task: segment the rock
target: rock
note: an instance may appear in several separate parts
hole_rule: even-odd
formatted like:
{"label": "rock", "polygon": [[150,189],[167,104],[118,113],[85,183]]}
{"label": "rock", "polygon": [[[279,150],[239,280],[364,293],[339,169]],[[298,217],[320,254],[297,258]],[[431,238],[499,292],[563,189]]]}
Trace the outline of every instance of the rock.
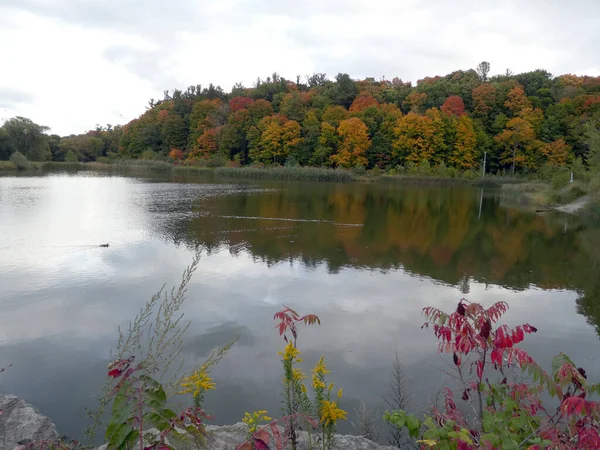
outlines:
{"label": "rock", "polygon": [[59,438],[55,426],[51,421],[32,406],[26,403],[22,398],[12,395],[0,396],[0,450],[12,450],[21,444],[43,440],[51,440]]}
{"label": "rock", "polygon": [[[212,450],[231,450],[236,448],[245,441],[247,433],[247,426],[243,423],[238,423],[234,425],[224,426],[207,426],[207,430],[209,434],[207,449]],[[335,450],[391,450],[396,447],[383,446],[359,436],[343,435],[336,435],[335,440]],[[299,432],[299,449],[304,450],[310,448],[307,444],[308,436],[308,432]],[[284,430],[279,426],[282,435]],[[313,442],[315,441],[315,435],[312,436]]]}

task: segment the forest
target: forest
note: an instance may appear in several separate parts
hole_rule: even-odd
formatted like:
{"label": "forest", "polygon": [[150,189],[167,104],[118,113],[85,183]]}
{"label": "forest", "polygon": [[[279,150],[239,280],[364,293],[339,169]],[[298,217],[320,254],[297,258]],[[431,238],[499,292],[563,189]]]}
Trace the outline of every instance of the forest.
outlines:
{"label": "forest", "polygon": [[16,150],[32,161],[107,162],[118,159],[155,159],[190,165],[221,166],[242,166],[303,165],[347,168],[386,169],[423,163],[453,167],[460,171],[479,170],[486,154],[486,170],[493,173],[532,172],[544,166],[565,166],[576,162],[596,166],[600,165],[600,77],[568,75],[554,76],[544,69],[515,75],[509,69],[502,75],[490,76],[490,63],[482,62],[474,69],[421,79],[414,85],[398,78],[353,80],[348,74],[339,73],[333,80],[321,73],[289,81],[276,74],[256,81],[250,89],[238,83],[228,93],[218,86],[191,86],[184,90],[165,91],[162,100],[151,99],[140,117],[122,126],[99,126],[84,134],[61,137],[47,134],[48,128],[21,117],[9,119],[0,129],[0,160],[8,160]]}

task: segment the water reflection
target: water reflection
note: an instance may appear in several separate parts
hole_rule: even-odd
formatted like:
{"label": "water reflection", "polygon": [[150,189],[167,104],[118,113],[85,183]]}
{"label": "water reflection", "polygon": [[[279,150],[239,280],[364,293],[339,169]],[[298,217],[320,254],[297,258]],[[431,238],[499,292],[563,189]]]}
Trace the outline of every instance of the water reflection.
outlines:
{"label": "water reflection", "polygon": [[[273,312],[283,304],[322,316],[323,326],[301,332],[300,343],[307,369],[325,352],[335,381],[345,390],[347,410],[357,407],[361,397],[379,411],[396,349],[414,380],[414,409],[427,403],[427,396],[442,376],[431,366],[439,366],[432,337],[421,329],[420,309],[426,304],[451,309],[460,296],[486,303],[507,299],[512,307],[507,319],[511,323],[530,321],[541,330],[526,344],[538,359],[547,362],[558,349],[572,354],[591,374],[600,372],[597,337],[585,318],[597,327],[600,322],[598,269],[600,231],[572,220],[565,227],[564,216],[543,217],[504,206],[496,196],[469,189],[404,189],[380,185],[201,183],[174,184],[167,180],[90,176],[0,178],[0,366],[6,361],[15,365],[0,377],[0,391],[21,394],[53,418],[62,432],[79,438],[86,423],[83,412],[101,385],[110,347],[115,344],[115,328],[134,316],[142,303],[164,282],[175,284],[197,248],[204,254],[190,288],[184,314],[192,321],[183,350],[191,365],[206,357],[210,350],[240,334],[240,340],[215,371],[218,391],[207,398],[207,407],[221,424],[237,421],[245,411],[264,408],[275,414],[279,411],[279,363],[276,354],[282,345],[272,324]],[[105,241],[112,245],[106,249],[94,246]]]}

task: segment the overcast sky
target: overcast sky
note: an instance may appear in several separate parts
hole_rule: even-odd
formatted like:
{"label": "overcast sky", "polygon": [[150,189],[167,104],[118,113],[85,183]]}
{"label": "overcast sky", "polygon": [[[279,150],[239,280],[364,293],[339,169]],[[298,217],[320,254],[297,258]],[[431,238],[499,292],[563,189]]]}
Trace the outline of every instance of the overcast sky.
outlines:
{"label": "overcast sky", "polygon": [[600,0],[449,1],[443,0],[40,0],[0,0],[0,119],[21,115],[52,128],[52,132],[63,135],[85,131],[99,124],[125,123],[142,113],[150,98],[161,98],[164,90],[214,82],[228,91],[235,82],[242,82],[249,87],[258,76],[264,78],[276,71],[287,78],[324,71],[331,77],[343,71],[355,78],[371,76],[415,81],[425,76],[443,75],[457,69],[472,69],[482,60],[490,61],[493,73],[504,72],[506,68],[518,72],[544,68],[556,75],[564,73],[600,75]]}

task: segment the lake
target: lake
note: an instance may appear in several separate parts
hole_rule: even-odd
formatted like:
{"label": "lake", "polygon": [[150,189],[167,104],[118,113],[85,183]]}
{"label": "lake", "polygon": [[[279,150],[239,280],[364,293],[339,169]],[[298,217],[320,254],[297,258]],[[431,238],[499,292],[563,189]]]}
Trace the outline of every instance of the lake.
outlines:
{"label": "lake", "polygon": [[[111,348],[116,347],[117,326],[126,326],[147,299],[164,284],[175,286],[197,250],[203,255],[188,290],[184,311],[191,325],[186,334],[183,353],[190,365],[203,361],[212,349],[239,335],[239,341],[212,373],[218,389],[206,395],[206,410],[215,416],[214,424],[237,423],[246,411],[266,409],[274,416],[279,416],[281,371],[278,353],[283,346],[272,317],[284,305],[321,316],[322,326],[301,329],[298,344],[308,372],[323,353],[336,386],[344,389],[342,404],[353,421],[361,399],[381,414],[386,408],[384,400],[396,351],[411,378],[412,410],[426,407],[444,376],[432,333],[422,329],[421,309],[429,304],[452,311],[461,297],[488,305],[504,299],[512,307],[506,317],[507,324],[530,323],[540,331],[527,338],[523,346],[546,368],[555,352],[564,351],[588,371],[591,381],[600,381],[600,229],[563,214],[539,215],[519,209],[493,191],[461,187],[403,187],[377,183],[361,184],[250,182],[216,182],[201,178],[169,176],[130,177],[83,172],[0,177],[0,367],[13,365],[0,375],[0,392],[20,395],[56,422],[59,432],[81,440],[88,421],[84,412],[95,405],[94,397],[103,386]],[[339,424],[341,432],[352,432],[350,421]]]}

